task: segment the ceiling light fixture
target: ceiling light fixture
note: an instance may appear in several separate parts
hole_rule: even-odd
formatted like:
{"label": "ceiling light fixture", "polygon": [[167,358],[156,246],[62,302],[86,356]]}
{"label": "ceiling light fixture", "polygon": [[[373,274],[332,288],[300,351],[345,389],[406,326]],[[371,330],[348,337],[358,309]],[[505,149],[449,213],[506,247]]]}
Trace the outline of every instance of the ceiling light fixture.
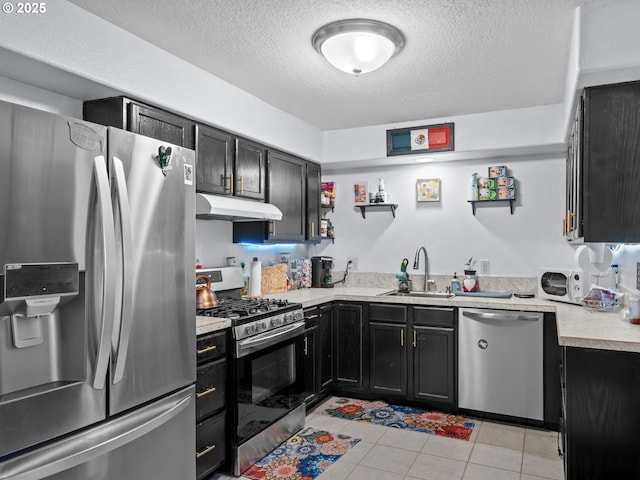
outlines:
{"label": "ceiling light fixture", "polygon": [[373,20],[361,19],[351,19],[334,22],[324,26],[315,32],[312,38],[312,43],[315,49],[325,57],[335,67],[345,72],[358,75],[376,70],[382,66],[403,48],[405,41],[403,34],[396,28],[386,23]]}

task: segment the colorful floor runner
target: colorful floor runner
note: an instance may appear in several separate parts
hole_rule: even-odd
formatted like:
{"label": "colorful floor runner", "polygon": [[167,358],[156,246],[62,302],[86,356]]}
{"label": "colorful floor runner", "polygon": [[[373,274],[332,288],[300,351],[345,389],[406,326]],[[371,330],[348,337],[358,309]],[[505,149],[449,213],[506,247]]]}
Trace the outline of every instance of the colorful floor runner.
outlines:
{"label": "colorful floor runner", "polygon": [[463,416],[433,411],[427,411],[417,408],[393,405],[380,401],[368,401],[345,398],[338,398],[329,408],[325,410],[324,414],[345,419],[398,428],[408,429],[441,436],[469,440],[475,424],[474,421]]}
{"label": "colorful floor runner", "polygon": [[313,480],[328,468],[361,440],[342,435],[338,435],[308,427],[292,437],[246,471],[241,476],[258,480]]}

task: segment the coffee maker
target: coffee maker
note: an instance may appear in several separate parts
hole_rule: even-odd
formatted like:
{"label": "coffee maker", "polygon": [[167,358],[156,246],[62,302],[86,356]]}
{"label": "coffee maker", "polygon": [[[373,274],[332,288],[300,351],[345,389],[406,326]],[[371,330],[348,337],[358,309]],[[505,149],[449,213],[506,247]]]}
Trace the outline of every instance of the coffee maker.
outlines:
{"label": "coffee maker", "polygon": [[332,288],[333,286],[331,271],[333,267],[333,257],[316,256],[311,258],[312,266],[312,287],[317,288]]}

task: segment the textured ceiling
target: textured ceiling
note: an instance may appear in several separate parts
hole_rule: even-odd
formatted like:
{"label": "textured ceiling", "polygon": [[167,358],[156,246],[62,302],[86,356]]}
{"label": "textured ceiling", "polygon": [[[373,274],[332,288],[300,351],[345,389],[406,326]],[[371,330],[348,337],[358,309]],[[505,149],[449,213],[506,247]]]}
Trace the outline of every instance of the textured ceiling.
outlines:
{"label": "textured ceiling", "polygon": [[[69,0],[75,4],[260,98],[278,108],[324,130],[409,121],[559,103],[563,97],[575,8],[595,0],[214,0]],[[347,18],[371,18],[391,23],[402,31],[406,38],[406,47],[385,66],[374,72],[357,77],[338,71],[313,49],[310,40],[316,29],[330,22]]]}

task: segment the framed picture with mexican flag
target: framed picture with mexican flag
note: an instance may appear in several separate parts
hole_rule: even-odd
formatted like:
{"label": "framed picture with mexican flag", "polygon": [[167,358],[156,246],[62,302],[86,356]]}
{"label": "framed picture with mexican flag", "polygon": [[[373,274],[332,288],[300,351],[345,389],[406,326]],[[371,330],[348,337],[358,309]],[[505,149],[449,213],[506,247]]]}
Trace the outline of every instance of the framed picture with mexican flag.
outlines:
{"label": "framed picture with mexican flag", "polygon": [[414,154],[420,154],[454,150],[454,123],[444,123],[438,124],[407,128],[387,130],[387,156]]}

